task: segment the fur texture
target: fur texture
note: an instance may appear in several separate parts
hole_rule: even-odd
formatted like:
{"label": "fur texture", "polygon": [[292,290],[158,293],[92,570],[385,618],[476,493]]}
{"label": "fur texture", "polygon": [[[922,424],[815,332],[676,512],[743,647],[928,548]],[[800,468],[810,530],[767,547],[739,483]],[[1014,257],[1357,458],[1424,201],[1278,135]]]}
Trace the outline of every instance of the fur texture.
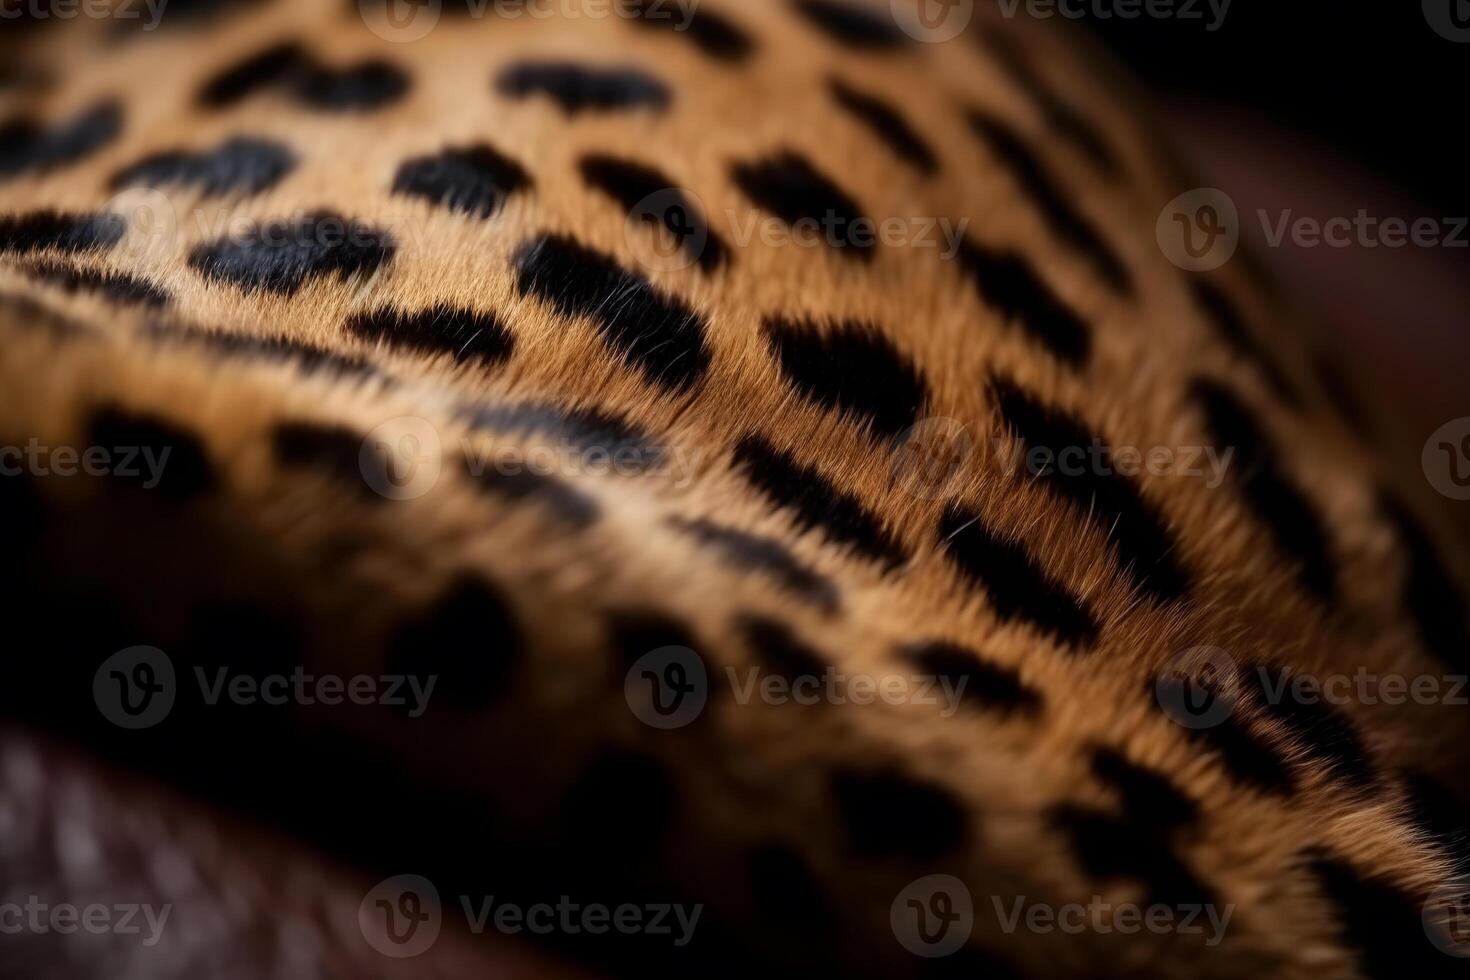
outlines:
{"label": "fur texture", "polygon": [[[974,936],[946,965],[1023,976],[1386,978],[1396,962],[1447,976],[1456,962],[1428,947],[1417,909],[1457,872],[1451,825],[1426,823],[1411,785],[1463,793],[1464,708],[1354,704],[1294,713],[1252,700],[1245,672],[1222,682],[1240,703],[1230,724],[1192,732],[1160,711],[1155,682],[1185,649],[1217,646],[1243,666],[1417,677],[1463,669],[1465,621],[1453,558],[1418,521],[1371,450],[1334,417],[1285,303],[1238,262],[1200,281],[1164,260],[1152,231],[1161,204],[1186,189],[1135,109],[1070,38],[984,17],[953,43],[915,44],[885,20],[888,4],[706,1],[687,33],[627,17],[457,18],[410,45],[370,33],[353,3],[242,3],[138,37],[83,23],[28,38],[23,58],[53,77],[0,89],[0,435],[6,445],[168,447],[162,481],[146,491],[115,478],[4,479],[17,652],[8,711],[281,823],[376,867],[536,895],[574,879],[596,894],[676,894],[707,903],[710,924],[693,952],[629,951],[720,968],[910,976],[933,967],[895,942],[889,907],[910,880],[942,872],[964,880],[977,905]],[[180,709],[154,731],[121,734],[97,716],[90,679],[107,655],[142,642],[166,650],[178,666],[300,664],[310,673],[432,673],[444,699],[422,717],[322,706],[255,715]],[[1047,903],[1162,900],[1234,905],[1234,923],[1218,948],[1187,935],[1003,932],[993,910],[1018,898]],[[729,682],[751,669],[792,680],[831,667],[846,675],[968,677],[972,697],[951,716],[928,704],[738,704]],[[1217,484],[1180,474],[1073,478],[1008,456],[1016,446],[1091,446],[1237,449]],[[640,656],[671,644],[695,649],[714,679],[704,715],[674,732],[647,727],[629,709],[623,678]],[[965,227],[956,247],[799,245],[741,232],[834,215]],[[365,479],[364,442],[396,448],[409,435],[433,488],[392,500]],[[962,433],[972,449],[940,486],[917,486],[906,452],[929,432]],[[682,255],[645,191],[668,187],[711,244]],[[562,452],[551,473],[502,472],[486,458],[541,447]]]}

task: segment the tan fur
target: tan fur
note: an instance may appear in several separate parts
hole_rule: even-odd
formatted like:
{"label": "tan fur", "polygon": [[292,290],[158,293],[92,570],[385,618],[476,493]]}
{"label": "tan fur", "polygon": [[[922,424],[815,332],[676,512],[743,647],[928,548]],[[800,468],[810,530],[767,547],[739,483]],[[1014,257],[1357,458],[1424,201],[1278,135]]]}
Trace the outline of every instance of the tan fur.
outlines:
{"label": "tan fur", "polygon": [[[1381,674],[1437,672],[1398,602],[1405,559],[1372,501],[1385,474],[1314,389],[1304,416],[1280,410],[1260,375],[1216,339],[1152,237],[1159,206],[1180,191],[1131,110],[1104,92],[1062,36],[1023,32],[1045,79],[1108,137],[1125,175],[1104,181],[1045,122],[1014,80],[967,38],[893,57],[846,52],[776,3],[708,3],[761,41],[749,64],[724,66],[667,34],[595,19],[464,23],[412,45],[386,45],[332,3],[292,0],[190,30],[108,46],[78,28],[35,42],[27,55],[79,66],[27,104],[40,118],[64,118],[106,94],[121,97],[129,115],[122,138],[70,168],[0,182],[0,213],[102,208],[110,174],[152,151],[212,147],[237,132],[282,139],[302,162],[277,188],[239,201],[166,190],[185,222],[177,241],[67,261],[145,275],[174,293],[173,308],[157,316],[47,289],[0,261],[0,437],[75,445],[86,410],[111,402],[196,432],[225,481],[216,502],[151,516],[169,524],[167,559],[119,568],[95,555],[149,553],[152,528],[114,519],[113,500],[64,484],[42,488],[68,522],[49,544],[42,580],[93,581],[139,609],[165,649],[194,598],[291,594],[313,623],[308,667],[349,672],[379,663],[384,635],[462,572],[481,574],[508,594],[533,652],[506,708],[456,724],[324,713],[307,724],[346,727],[408,773],[510,804],[516,834],[535,839],[582,760],[609,743],[636,745],[669,763],[685,803],[659,873],[752,931],[752,946],[780,955],[744,891],[740,853],[776,839],[800,850],[843,911],[848,941],[821,953],[848,968],[898,976],[920,965],[891,941],[887,904],[910,879],[937,870],[962,876],[979,905],[974,943],[1042,976],[1081,975],[1104,961],[1121,975],[1352,977],[1352,956],[1298,860],[1321,846],[1420,895],[1445,881],[1451,865],[1409,822],[1392,778],[1369,801],[1316,774],[1289,800],[1247,792],[1150,702],[1149,680],[1181,650],[1206,644],[1318,674],[1361,665]],[[785,146],[799,150],[877,215],[968,216],[974,238],[1021,251],[1093,327],[1097,350],[1085,372],[1063,367],[983,304],[955,265],[926,250],[883,249],[867,267],[827,249],[738,247],[727,270],[651,272],[655,284],[709,316],[710,376],[687,397],[668,397],[614,359],[593,328],[516,294],[509,256],[532,233],[559,229],[637,269],[629,236],[652,236],[578,178],[576,159],[592,150],[650,162],[695,193],[721,235],[750,211],[728,168]],[[1000,431],[984,382],[997,371],[1123,446],[1196,446],[1209,440],[1185,386],[1197,374],[1227,380],[1267,423],[1291,474],[1325,516],[1343,588],[1334,610],[1309,600],[1234,486],[1144,476],[1143,493],[1163,513],[1196,580],[1192,601],[1163,607],[1144,598],[1112,557],[1106,535],[1021,473],[1004,473],[989,450]],[[628,713],[601,617],[627,609],[664,612],[692,626],[712,668],[752,663],[730,623],[743,611],[779,618],[853,674],[901,671],[892,650],[917,638],[960,642],[1017,671],[1048,698],[1038,719],[954,716],[916,705],[837,710],[718,704],[697,734],[656,733]],[[280,471],[268,452],[270,425],[286,419],[338,423],[364,433],[401,415],[429,419],[449,446],[491,444],[454,419],[454,404],[533,401],[610,409],[646,429],[689,462],[689,477],[563,475],[603,508],[596,526],[572,532],[535,503],[503,504],[450,468],[425,498],[385,504],[313,475]],[[1134,884],[1088,880],[1044,815],[1062,801],[1114,809],[1114,796],[1089,776],[1086,751],[1100,744],[1170,778],[1204,813],[1175,852],[1237,912],[1227,944],[1205,952],[1175,937],[999,934],[989,895],[1138,899]],[[980,447],[943,500],[920,499],[894,482],[892,459],[852,422],[797,397],[780,378],[759,328],[762,315],[871,320],[918,364],[934,391],[928,414],[960,420]],[[254,295],[205,280],[185,264],[201,219],[268,219],[324,207],[393,231],[399,255],[372,279],[315,278],[293,297]],[[844,852],[820,786],[829,765],[893,764],[956,794],[970,810],[971,844],[933,868],[856,862]],[[1104,638],[1083,658],[1021,624],[1004,622],[939,553],[933,530],[947,501],[961,501],[1013,538],[1101,618]],[[189,99],[207,77],[283,37],[300,37],[331,64],[378,56],[409,66],[417,85],[405,100],[368,116],[310,114],[269,93],[205,115]],[[730,447],[751,430],[820,470],[876,511],[914,556],[891,574],[797,528],[731,471]],[[1137,278],[1137,301],[1121,301],[1053,235],[962,120],[962,108],[978,106],[1016,126]],[[510,104],[489,86],[495,67],[532,55],[649,66],[676,86],[669,113],[566,117],[544,99]],[[439,301],[497,312],[517,338],[513,359],[491,371],[367,346],[342,332],[346,316],[390,304],[412,311]],[[396,166],[410,156],[483,139],[522,163],[537,185],[486,222],[387,193]],[[830,616],[715,561],[666,522],[701,517],[786,541],[801,561],[839,586],[842,609]],[[1470,732],[1463,708],[1362,706],[1350,711],[1381,770],[1417,769],[1464,787],[1456,752]],[[237,363],[158,339],[150,325],[296,339],[372,359],[399,384],[306,375],[292,364]],[[942,173],[922,179],[828,100],[824,83],[833,73],[889,98],[940,152]],[[1216,278],[1303,381],[1307,346],[1287,332],[1292,314],[1234,265]]]}

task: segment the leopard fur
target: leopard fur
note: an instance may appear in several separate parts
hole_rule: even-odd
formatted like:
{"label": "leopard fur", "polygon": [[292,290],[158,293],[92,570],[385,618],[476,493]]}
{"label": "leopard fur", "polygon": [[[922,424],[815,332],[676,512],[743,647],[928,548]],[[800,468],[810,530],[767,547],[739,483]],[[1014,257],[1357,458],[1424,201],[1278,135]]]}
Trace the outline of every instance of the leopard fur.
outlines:
{"label": "leopard fur", "polygon": [[[1301,674],[1438,675],[1464,666],[1463,568],[1421,495],[1335,413],[1289,303],[1248,264],[1185,274],[1160,255],[1153,229],[1162,204],[1192,186],[1158,141],[1134,91],[1080,39],[985,14],[953,42],[920,45],[893,27],[886,4],[706,0],[685,32],[668,30],[637,3],[602,18],[569,1],[557,17],[457,16],[410,44],[378,37],[356,3],[209,3],[146,36],[88,22],[23,35],[0,101],[0,443],[170,449],[160,483],[144,490],[116,478],[3,479],[14,645],[6,713],[281,824],[386,874],[408,869],[463,888],[683,896],[708,906],[701,941],[682,951],[632,943],[628,969],[905,975],[1327,978],[1453,975],[1459,962],[1428,945],[1420,906],[1459,874],[1459,839],[1425,815],[1424,794],[1463,795],[1464,709],[1363,703],[1293,713],[1254,703],[1241,674],[1216,680],[1238,706],[1227,725],[1192,731],[1159,706],[1180,651],[1206,647]],[[422,715],[323,705],[252,714],[182,705],[157,729],[121,733],[97,715],[91,679],[107,656],[142,643],[166,651],[183,676],[196,665],[297,665],[318,676],[404,670],[437,676],[440,700]],[[1231,928],[1216,947],[1190,934],[1004,931],[991,902],[1087,903],[1092,898],[1232,906]],[[789,680],[832,668],[848,677],[967,677],[973,694],[952,714],[928,703],[778,704],[735,698],[747,670]],[[1092,444],[1235,450],[1218,486],[1179,474],[1072,478],[1003,464],[1016,446]],[[806,211],[967,222],[955,249],[735,240],[743,220],[787,228]],[[912,880],[953,874],[975,899],[974,934],[954,956],[924,960],[894,941],[892,904]],[[629,668],[670,645],[695,651],[712,679],[703,714],[679,729],[654,729],[630,710]],[[414,434],[433,486],[395,500],[365,479],[364,444],[396,446]],[[709,237],[685,260],[635,204],[666,187]],[[935,433],[970,447],[940,486],[916,486],[909,449]],[[570,444],[552,475],[476,470],[474,461]],[[592,452],[625,450],[632,468],[602,472]]]}

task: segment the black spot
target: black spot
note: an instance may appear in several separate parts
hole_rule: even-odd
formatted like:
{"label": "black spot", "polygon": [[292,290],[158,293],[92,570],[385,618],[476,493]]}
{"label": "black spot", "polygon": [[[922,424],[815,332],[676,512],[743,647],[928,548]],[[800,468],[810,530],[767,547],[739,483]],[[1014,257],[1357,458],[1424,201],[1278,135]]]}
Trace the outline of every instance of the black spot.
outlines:
{"label": "black spot", "polygon": [[1085,322],[1041,280],[1025,258],[1011,252],[994,252],[967,239],[961,242],[957,257],[983,299],[1005,318],[1029,334],[1059,360],[1074,367],[1084,367],[1091,353],[1091,335]]}
{"label": "black spot", "polygon": [[1106,448],[1106,443],[1068,414],[1043,406],[1011,382],[994,378],[990,387],[1003,421],[1018,442],[1028,472],[1065,499],[1070,501],[1109,537],[1119,559],[1135,582],[1163,603],[1182,598],[1190,587],[1189,575],[1174,557],[1174,544],[1162,518],[1131,479],[1117,472],[1116,467],[1099,465],[1092,459],[1093,448]]}
{"label": "black spot", "polygon": [[445,150],[438,154],[410,159],[400,166],[393,183],[393,193],[419,197],[450,210],[485,219],[495,214],[510,195],[532,186],[532,179],[519,164],[485,144]]}
{"label": "black spot", "polygon": [[830,542],[851,548],[862,557],[881,562],[892,569],[901,565],[907,558],[903,546],[857,498],[841,490],[816,470],[804,466],[754,434],[744,437],[736,447],[734,461],[751,483],[776,505],[791,509],[795,523],[804,530],[819,530]]}
{"label": "black spot", "polygon": [[368,378],[381,376],[376,366],[360,358],[350,357],[313,345],[287,338],[269,337],[214,331],[152,323],[144,330],[153,341],[195,345],[221,357],[254,359],[266,362],[294,362],[306,373],[320,372],[348,377]]}
{"label": "black spot", "polygon": [[291,675],[296,668],[304,666],[305,641],[302,624],[295,618],[269,608],[236,600],[206,603],[190,612],[187,649],[212,667],[227,666],[232,675],[238,673],[263,682],[269,676]]}
{"label": "black spot", "polygon": [[468,407],[461,414],[473,427],[501,435],[539,435],[564,439],[586,456],[602,456],[613,460],[620,470],[641,472],[655,468],[665,460],[665,449],[650,435],[617,416],[596,408],[566,408],[536,403]]}
{"label": "black spot", "polygon": [[1068,645],[1085,648],[1095,642],[1100,631],[1099,625],[1078,598],[1048,576],[1033,560],[1019,543],[999,537],[983,525],[977,514],[951,505],[942,517],[939,530],[940,542],[958,569],[968,578],[985,589],[998,616],[1007,621],[1022,619]]}
{"label": "black spot", "polygon": [[445,704],[463,711],[480,710],[504,693],[523,654],[523,636],[508,603],[490,584],[475,576],[466,575],[450,585],[432,606],[397,628],[389,643],[386,666],[389,673],[436,680],[429,704]]}
{"label": "black spot", "polygon": [[905,46],[909,40],[891,17],[884,17],[851,3],[834,0],[795,0],[795,7],[802,16],[830,37],[850,47],[865,50],[892,50]]}
{"label": "black spot", "polygon": [[150,156],[118,172],[110,182],[113,189],[136,185],[155,186],[173,185],[194,186],[206,195],[219,195],[237,191],[253,195],[274,186],[296,166],[296,158],[289,148],[275,141],[252,138],[235,138],[210,151],[195,153],[172,151]]}
{"label": "black spot", "polygon": [[143,278],[123,273],[103,272],[59,263],[41,262],[26,266],[23,271],[31,277],[68,293],[96,293],[116,302],[159,308],[166,306],[171,302],[171,296],[166,290]]}
{"label": "black spot", "polygon": [[570,238],[550,235],[530,240],[518,250],[514,258],[519,292],[548,302],[565,316],[584,316],[593,320],[604,340],[643,372],[647,379],[673,393],[682,393],[702,379],[711,363],[703,318],[677,299],[658,290],[643,277],[622,268],[610,257],[582,246]]}
{"label": "black spot", "polygon": [[122,130],[123,115],[121,107],[115,102],[102,102],[71,119],[46,128],[28,119],[13,119],[0,124],[0,180],[26,173],[39,173],[72,164],[94,153],[115,139]]}
{"label": "black spot", "polygon": [[58,339],[71,339],[79,336],[96,335],[99,331],[96,324],[85,323],[60,314],[50,306],[38,302],[30,296],[17,293],[0,292],[0,307],[9,310],[13,316],[0,321],[8,329],[43,332]]}
{"label": "black spot", "polygon": [[1325,763],[1332,775],[1356,788],[1370,788],[1375,782],[1374,769],[1369,752],[1361,736],[1350,720],[1323,700],[1324,693],[1312,687],[1297,689],[1289,672],[1263,665],[1242,668],[1242,692],[1247,694],[1265,717],[1279,724],[1300,749]]}
{"label": "black spot", "polygon": [[1381,491],[1379,497],[1379,508],[1395,530],[1406,553],[1407,571],[1402,588],[1402,603],[1418,625],[1422,640],[1431,651],[1459,674],[1470,673],[1470,635],[1464,598],[1428,535],[1403,501],[1389,491]]}
{"label": "black spot", "polygon": [[383,60],[370,60],[357,65],[336,70],[323,66],[312,66],[303,71],[293,87],[295,97],[302,103],[314,109],[338,112],[369,111],[381,108],[402,98],[410,88],[410,79],[402,70]]}
{"label": "black spot", "polygon": [[1464,977],[1463,962],[1445,954],[1431,943],[1425,927],[1422,902],[1383,880],[1361,874],[1345,861],[1322,852],[1307,853],[1307,867],[1315,877],[1324,896],[1336,909],[1326,917],[1339,924],[1340,940],[1357,951],[1359,970],[1369,980],[1396,980],[1401,977],[1430,978]]}
{"label": "black spot", "polygon": [[911,163],[924,174],[931,175],[939,170],[939,162],[933,150],[893,106],[883,100],[854,88],[840,79],[832,79],[829,85],[838,104],[865,125],[881,139],[900,157]]}
{"label": "black spot", "polygon": [[1302,403],[1301,393],[1247,326],[1238,309],[1224,292],[1204,279],[1192,277],[1190,281],[1195,301],[1215,327],[1218,334],[1239,357],[1254,365],[1276,395],[1289,405],[1299,407]]}
{"label": "black spot", "polygon": [[768,618],[746,613],[738,618],[736,625],[749,649],[767,670],[791,684],[819,679],[825,674],[829,666],[827,659],[804,642],[787,625]]}
{"label": "black spot", "polygon": [[796,851],[784,845],[769,845],[756,851],[750,858],[751,891],[756,907],[767,921],[784,930],[806,930],[824,928],[834,917],[830,897],[818,881],[808,865]]}
{"label": "black spot", "polygon": [[534,61],[514,64],[500,74],[496,86],[502,94],[519,100],[541,93],[551,98],[568,114],[590,111],[605,111],[643,107],[662,110],[672,101],[669,91],[657,78],[633,67],[593,67],[570,62]]}
{"label": "black spot", "polygon": [[580,168],[585,181],[611,197],[627,210],[629,220],[662,226],[679,244],[682,250],[698,263],[708,273],[719,267],[726,259],[725,244],[710,228],[702,212],[694,205],[685,192],[659,171],[643,165],[599,154],[583,157]]}
{"label": "black spot", "polygon": [[[87,424],[87,445],[106,447],[116,452],[137,451],[141,458],[157,460],[159,464],[158,481],[152,491],[174,501],[181,501],[214,489],[220,481],[202,441],[192,433],[155,417],[133,414],[116,406],[97,409]],[[138,481],[147,481],[151,476],[146,467],[138,466]],[[120,470],[113,474],[113,481],[126,478],[127,474]]]}
{"label": "black spot", "polygon": [[914,425],[928,396],[927,386],[915,366],[874,326],[852,322],[823,325],[768,316],[763,330],[787,380],[806,398],[827,409],[848,412],[870,425],[878,435],[893,438]]}
{"label": "black spot", "polygon": [[973,650],[953,644],[934,642],[915,644],[902,648],[898,655],[925,675],[942,679],[950,690],[958,692],[962,704],[981,710],[1034,715],[1040,712],[1043,703],[1040,693],[1026,684],[1014,670],[986,660]]}
{"label": "black spot", "polygon": [[[1218,723],[1204,727],[1187,727],[1183,730],[1205,750],[1214,754],[1235,780],[1269,794],[1288,796],[1295,791],[1295,778],[1286,760],[1272,747],[1259,740],[1242,719],[1232,713],[1226,715]],[[1149,684],[1148,695],[1162,703],[1186,704],[1191,696],[1184,678],[1168,676]]]}
{"label": "black spot", "polygon": [[857,202],[799,155],[786,151],[766,159],[750,163],[736,163],[732,169],[733,180],[752,201],[790,225],[810,225],[823,229],[822,238],[830,246],[840,248],[862,261],[871,261],[877,243],[875,222],[864,216]]}
{"label": "black spot", "polygon": [[1100,781],[1114,789],[1120,797],[1126,818],[1136,826],[1153,828],[1160,832],[1166,832],[1195,822],[1200,814],[1198,804],[1179,790],[1163,775],[1132,762],[1114,749],[1103,747],[1093,751],[1091,770]]}
{"label": "black spot", "polygon": [[650,28],[668,31],[687,38],[706,54],[720,60],[734,62],[744,60],[754,50],[754,44],[749,35],[727,19],[702,7],[689,4],[670,3],[665,0],[623,0],[623,9],[637,24]]}
{"label": "black spot", "polygon": [[613,644],[622,670],[626,670],[647,654],[666,647],[680,647],[697,652],[700,646],[690,627],[686,623],[661,613],[618,611],[608,614],[608,624]]}
{"label": "black spot", "polygon": [[121,240],[126,231],[126,222],[119,216],[107,213],[87,214],[66,213],[45,210],[0,217],[0,253],[23,254],[49,249],[72,253],[90,252],[111,248]]}
{"label": "black spot", "polygon": [[668,520],[671,525],[715,550],[724,562],[735,568],[766,573],[788,591],[829,613],[836,611],[839,601],[837,588],[829,579],[805,567],[782,542],[719,525],[707,519],[689,520],[675,517]]}
{"label": "black spot", "polygon": [[369,482],[362,466],[362,453],[366,437],[360,432],[345,426],[298,422],[288,422],[277,425],[272,433],[272,449],[278,463],[283,466],[312,468],[336,480],[354,487],[370,500],[386,500],[375,492]]}
{"label": "black spot", "polygon": [[1059,187],[1044,164],[1011,129],[996,120],[978,113],[970,113],[970,122],[975,130],[987,143],[991,151],[1009,170],[1016,181],[1041,211],[1043,218],[1055,234],[1080,252],[1115,292],[1127,296],[1133,293],[1132,276],[1111,248],[1088,220],[1075,211],[1069,201],[1071,197]]}
{"label": "black spot", "polygon": [[634,858],[647,854],[658,846],[671,826],[678,802],[676,787],[663,765],[647,755],[614,748],[595,759],[576,780],[563,801],[564,820],[573,846],[584,847],[604,860],[615,853]]}
{"label": "black spot", "polygon": [[1136,823],[1130,819],[1119,819],[1106,813],[1064,804],[1051,812],[1049,821],[1053,828],[1069,837],[1075,858],[1089,876],[1101,879],[1125,878],[1143,882],[1149,891],[1144,905],[1162,904],[1175,908],[1212,904],[1213,897],[1210,891],[1160,837],[1159,828],[1150,822]]}
{"label": "black spot", "polygon": [[597,521],[600,510],[595,500],[582,491],[553,476],[536,472],[520,461],[513,467],[501,467],[492,459],[469,460],[465,461],[466,473],[481,490],[513,503],[536,503],[545,506],[560,520],[578,529],[585,529]]}
{"label": "black spot", "polygon": [[194,248],[189,264],[209,279],[233,284],[245,290],[259,290],[293,296],[309,279],[334,275],[344,281],[354,275],[370,275],[391,259],[397,249],[392,237],[359,221],[345,219],[330,213],[316,212],[297,219],[274,221],[248,229],[244,234],[227,236],[219,241]]}
{"label": "black spot", "polygon": [[300,46],[286,41],[258,53],[214,76],[201,90],[198,101],[206,107],[221,108],[233,105],[264,89],[276,86],[301,75],[310,65],[310,58]]}
{"label": "black spot", "polygon": [[318,64],[304,48],[294,42],[283,42],[261,52],[213,77],[200,91],[199,102],[210,109],[228,107],[262,91],[279,88],[287,92],[299,103],[315,110],[338,112],[364,111],[378,109],[401,99],[412,86],[409,77],[400,69],[388,62],[374,59],[343,68],[335,68]]}
{"label": "black spot", "polygon": [[963,845],[967,836],[968,820],[964,807],[949,791],[892,770],[862,771],[843,768],[832,773],[831,786],[834,800],[851,846],[859,856],[871,858],[905,857],[924,860],[941,857]]}
{"label": "black spot", "polygon": [[1100,132],[1078,112],[1051,90],[1020,49],[1020,45],[1009,36],[1001,32],[990,30],[976,32],[976,36],[987,48],[1012,78],[1034,101],[1048,125],[1082,152],[1099,171],[1109,177],[1116,177],[1121,169],[1117,157]]}
{"label": "black spot", "polygon": [[448,353],[458,362],[472,361],[482,366],[492,366],[509,358],[514,348],[514,337],[493,314],[439,304],[432,307],[411,313],[387,307],[354,316],[346,324],[347,333],[366,341],[425,355]]}
{"label": "black spot", "polygon": [[1361,399],[1353,381],[1344,371],[1337,359],[1325,351],[1318,351],[1313,354],[1312,365],[1318,381],[1329,402],[1344,422],[1361,438],[1371,438],[1374,428],[1368,409]]}
{"label": "black spot", "polygon": [[1310,593],[1329,603],[1336,595],[1336,577],[1325,524],[1302,492],[1288,481],[1275,449],[1257,420],[1235,394],[1216,382],[1200,379],[1194,383],[1194,394],[1202,406],[1207,427],[1218,451],[1233,447],[1235,454],[1230,466],[1250,506],[1271,531],[1279,549],[1297,561],[1299,579]]}

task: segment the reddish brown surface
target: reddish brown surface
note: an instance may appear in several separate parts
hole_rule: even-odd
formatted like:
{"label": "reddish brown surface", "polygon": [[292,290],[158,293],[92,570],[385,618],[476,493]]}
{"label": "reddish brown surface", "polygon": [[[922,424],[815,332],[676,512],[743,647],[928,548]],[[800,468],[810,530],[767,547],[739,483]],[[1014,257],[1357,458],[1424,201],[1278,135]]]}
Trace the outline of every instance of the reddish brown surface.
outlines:
{"label": "reddish brown surface", "polygon": [[[143,914],[133,918],[139,934],[90,933],[80,928],[67,934],[27,926],[14,933],[15,912],[0,917],[0,976],[36,980],[291,980],[322,977],[333,980],[469,978],[577,980],[591,975],[528,943],[492,933],[478,936],[447,926],[429,951],[412,959],[391,959],[370,948],[357,923],[358,907],[375,882],[327,860],[302,845],[180,797],[158,785],[102,769],[68,749],[11,728],[0,728],[0,906],[150,904],[161,927],[152,930]],[[153,946],[143,945],[151,933],[159,938]]]}

